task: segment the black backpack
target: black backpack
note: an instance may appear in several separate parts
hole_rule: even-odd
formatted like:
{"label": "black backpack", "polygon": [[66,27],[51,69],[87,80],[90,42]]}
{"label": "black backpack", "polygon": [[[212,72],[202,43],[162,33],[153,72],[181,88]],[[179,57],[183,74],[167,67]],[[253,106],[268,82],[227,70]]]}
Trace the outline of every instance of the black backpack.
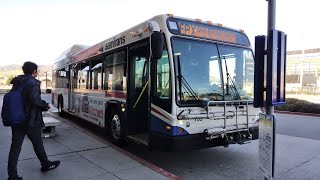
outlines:
{"label": "black backpack", "polygon": [[3,99],[3,103],[1,115],[3,123],[4,126],[8,126],[15,125],[23,123],[27,120],[27,115],[24,108],[24,99],[22,93],[25,87],[29,85],[30,85],[30,80],[27,80],[27,81],[17,87],[17,89],[11,91],[5,94]]}

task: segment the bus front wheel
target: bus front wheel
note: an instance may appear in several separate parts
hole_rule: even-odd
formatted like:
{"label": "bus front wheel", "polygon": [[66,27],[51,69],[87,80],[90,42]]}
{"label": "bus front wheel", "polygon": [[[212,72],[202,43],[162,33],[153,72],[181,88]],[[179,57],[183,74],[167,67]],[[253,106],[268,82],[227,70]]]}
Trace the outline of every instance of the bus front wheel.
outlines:
{"label": "bus front wheel", "polygon": [[111,115],[109,120],[110,128],[110,132],[112,140],[113,143],[118,144],[122,141],[122,136],[123,132],[122,125],[122,119],[121,115],[118,110],[114,110]]}

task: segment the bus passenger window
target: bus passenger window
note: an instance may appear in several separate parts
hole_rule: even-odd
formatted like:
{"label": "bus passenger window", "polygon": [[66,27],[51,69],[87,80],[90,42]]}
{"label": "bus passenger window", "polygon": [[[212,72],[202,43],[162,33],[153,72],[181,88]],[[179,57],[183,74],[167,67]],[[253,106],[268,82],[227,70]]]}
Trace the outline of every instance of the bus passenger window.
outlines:
{"label": "bus passenger window", "polygon": [[73,74],[73,88],[76,89],[78,88],[78,79],[79,65],[75,65],[74,67]]}
{"label": "bus passenger window", "polygon": [[93,66],[94,67],[90,70],[92,70],[93,84],[93,89],[101,89],[102,79],[102,65],[101,60],[100,62]]}
{"label": "bus passenger window", "polygon": [[111,54],[105,57],[104,66],[104,80],[103,89],[107,90],[111,90],[126,91],[126,55],[125,51],[120,51],[122,52],[117,52],[113,54]]}
{"label": "bus passenger window", "polygon": [[119,64],[121,65],[114,66],[115,71],[113,72],[115,72],[113,78],[113,88],[111,89],[117,90],[121,90],[122,92],[123,88],[123,64]]}
{"label": "bus passenger window", "polygon": [[78,73],[78,85],[79,89],[88,89],[90,80],[89,71],[89,63],[83,63],[82,65],[81,63],[80,71]]}

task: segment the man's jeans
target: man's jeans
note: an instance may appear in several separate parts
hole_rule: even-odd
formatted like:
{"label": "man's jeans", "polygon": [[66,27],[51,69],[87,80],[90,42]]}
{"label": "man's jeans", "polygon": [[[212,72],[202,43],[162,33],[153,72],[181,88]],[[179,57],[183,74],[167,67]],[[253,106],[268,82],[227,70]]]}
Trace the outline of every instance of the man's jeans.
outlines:
{"label": "man's jeans", "polygon": [[42,166],[47,166],[48,162],[47,156],[44,148],[42,139],[41,135],[42,131],[42,127],[31,128],[29,127],[15,127],[11,126],[12,132],[12,140],[8,161],[8,175],[11,177],[16,177],[17,175],[17,164],[19,156],[25,135],[29,136],[28,137],[31,141],[33,145],[34,150],[37,156],[40,161]]}

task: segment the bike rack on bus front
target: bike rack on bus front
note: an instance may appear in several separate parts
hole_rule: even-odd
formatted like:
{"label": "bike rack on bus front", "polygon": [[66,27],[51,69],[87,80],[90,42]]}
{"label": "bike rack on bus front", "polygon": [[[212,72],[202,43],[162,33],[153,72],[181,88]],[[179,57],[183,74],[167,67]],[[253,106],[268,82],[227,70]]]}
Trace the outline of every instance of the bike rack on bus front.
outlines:
{"label": "bike rack on bus front", "polygon": [[[236,100],[234,101],[209,101],[207,104],[206,110],[207,112],[207,118],[209,119],[216,118],[213,113],[212,112],[210,113],[210,108],[209,110],[210,105],[214,105],[218,106],[222,104],[223,104],[223,113],[222,117],[224,120],[224,129],[226,129],[227,125],[226,120],[230,118],[230,117],[227,113],[226,109],[227,105],[230,106],[234,105],[236,109],[235,112],[236,122],[236,126],[237,130],[239,129],[238,118],[238,109],[241,105],[245,104],[246,108],[245,113],[246,111],[246,124],[245,124],[248,130],[249,130],[249,118],[248,105],[249,101],[247,100]],[[211,114],[213,114],[213,116],[211,118],[210,115]],[[234,112],[232,111],[227,111],[230,112]],[[242,111],[241,111],[242,113],[244,112]]]}

